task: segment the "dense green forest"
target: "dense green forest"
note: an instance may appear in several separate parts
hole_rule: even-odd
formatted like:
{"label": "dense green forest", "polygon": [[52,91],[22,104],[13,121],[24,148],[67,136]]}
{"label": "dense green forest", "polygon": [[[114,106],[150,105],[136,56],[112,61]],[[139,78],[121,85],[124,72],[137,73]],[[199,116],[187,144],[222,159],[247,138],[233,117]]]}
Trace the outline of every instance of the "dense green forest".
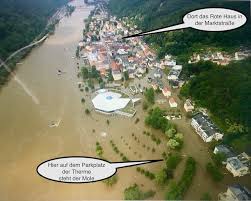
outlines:
{"label": "dense green forest", "polygon": [[212,117],[226,134],[225,139],[226,143],[229,143],[239,150],[243,150],[250,149],[251,141],[251,74],[251,57],[250,59],[232,63],[226,67],[219,66],[210,62],[202,62],[195,64],[186,64],[184,73],[188,76],[195,75],[181,90],[181,95],[188,97],[192,97],[198,105],[208,108],[212,114]]}
{"label": "dense green forest", "polygon": [[[212,7],[218,7],[231,8],[242,12],[250,19],[249,2],[243,2],[211,0],[206,1],[204,0],[130,0],[119,0],[110,0],[108,7],[110,9],[111,13],[119,17],[127,16],[132,18],[135,23],[144,31],[151,30],[157,28],[168,26],[180,23],[182,23],[183,16],[188,12],[198,8]],[[145,37],[145,39],[148,43],[153,45],[157,50],[159,57],[163,57],[166,53],[179,56],[180,59],[185,60],[192,51],[198,51],[208,46],[219,48],[225,50],[233,50],[240,47],[241,43],[246,46],[251,44],[251,23],[246,23],[246,25],[236,30],[225,32],[218,32],[210,33],[191,29],[187,29],[154,35]]]}
{"label": "dense green forest", "polygon": [[[41,33],[45,31],[48,19],[53,15],[56,9],[60,7],[68,1],[66,0],[48,0],[44,1],[24,0],[0,0],[0,56],[1,60],[5,60],[11,53],[29,44],[33,40]],[[1,67],[0,70],[0,85],[3,85],[7,82],[9,73],[5,68]],[[30,50],[28,50],[21,53],[13,60],[8,64],[11,69],[15,69],[15,63],[26,54]],[[69,12],[71,12],[73,8],[69,7]]]}
{"label": "dense green forest", "polygon": [[48,18],[54,13],[57,8],[67,2],[67,0],[48,0],[44,1],[24,0],[1,0],[0,3],[0,57],[3,59],[7,57],[10,53],[28,44],[45,28]]}

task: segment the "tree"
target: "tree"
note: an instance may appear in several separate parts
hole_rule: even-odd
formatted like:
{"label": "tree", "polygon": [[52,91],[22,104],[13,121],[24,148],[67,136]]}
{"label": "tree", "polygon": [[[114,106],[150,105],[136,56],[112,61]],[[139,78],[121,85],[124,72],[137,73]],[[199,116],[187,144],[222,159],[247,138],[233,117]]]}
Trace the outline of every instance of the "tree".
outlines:
{"label": "tree", "polygon": [[220,172],[219,168],[211,163],[208,163],[206,166],[206,168],[207,172],[211,175],[212,179],[217,182],[221,181],[224,177],[224,175]]}
{"label": "tree", "polygon": [[110,187],[116,184],[118,180],[118,176],[116,175],[113,176],[103,181],[106,185]]}
{"label": "tree", "polygon": [[212,198],[209,193],[204,193],[200,199],[200,200],[205,201],[211,201],[212,199]]}
{"label": "tree", "polygon": [[218,167],[222,166],[222,162],[226,160],[226,155],[223,153],[215,153],[217,154],[213,154],[212,157],[213,160],[216,166]]}
{"label": "tree", "polygon": [[139,188],[137,184],[133,184],[135,185],[129,187],[124,190],[124,199],[127,200],[141,200],[142,198],[142,192]]}
{"label": "tree", "polygon": [[94,88],[94,83],[92,79],[88,79],[88,82],[87,83],[89,88],[94,89],[95,87]]}
{"label": "tree", "polygon": [[140,190],[138,185],[137,184],[133,184],[135,185],[129,187],[124,190],[124,199],[127,200],[143,200],[151,197],[155,195],[155,192],[150,190],[146,192],[144,192]]}
{"label": "tree", "polygon": [[100,74],[99,71],[97,71],[95,66],[92,66],[91,69],[90,77],[93,78],[97,79],[100,78]]}
{"label": "tree", "polygon": [[150,104],[154,104],[155,100],[154,90],[151,88],[150,89],[146,89],[145,94],[144,93],[145,97]]}
{"label": "tree", "polygon": [[114,81],[114,78],[113,78],[111,70],[109,70],[108,75],[108,81],[110,82]]}
{"label": "tree", "polygon": [[156,129],[159,129],[163,131],[161,132],[165,132],[166,128],[168,125],[168,121],[164,116],[164,111],[157,107],[155,108],[150,111],[149,110],[149,114],[145,119],[145,124],[150,126]]}
{"label": "tree", "polygon": [[124,77],[125,81],[129,80],[129,76],[128,71],[125,71],[124,73]]}
{"label": "tree", "polygon": [[155,174],[155,180],[158,185],[164,185],[168,183],[168,178],[167,173],[165,169],[160,170],[158,173]]}
{"label": "tree", "polygon": [[90,110],[89,109],[85,109],[85,114],[89,115],[90,114]]}
{"label": "tree", "polygon": [[181,157],[179,154],[171,154],[167,157],[166,161],[166,165],[167,169],[172,170],[174,170],[180,162],[182,158]]}
{"label": "tree", "polygon": [[179,142],[174,139],[170,139],[167,143],[167,146],[172,149],[178,149],[181,145]]}
{"label": "tree", "polygon": [[182,200],[185,192],[187,191],[192,182],[194,176],[196,172],[196,164],[195,160],[191,157],[189,157],[186,162],[184,171],[181,178],[178,183],[172,183],[169,188],[168,192],[166,194],[166,200]]}
{"label": "tree", "polygon": [[173,138],[175,135],[177,131],[175,131],[177,130],[173,128],[169,128],[169,129],[165,131],[165,135],[169,138]]}
{"label": "tree", "polygon": [[182,141],[184,137],[185,136],[181,133],[176,133],[178,134],[175,134],[174,138],[177,140],[181,140]]}

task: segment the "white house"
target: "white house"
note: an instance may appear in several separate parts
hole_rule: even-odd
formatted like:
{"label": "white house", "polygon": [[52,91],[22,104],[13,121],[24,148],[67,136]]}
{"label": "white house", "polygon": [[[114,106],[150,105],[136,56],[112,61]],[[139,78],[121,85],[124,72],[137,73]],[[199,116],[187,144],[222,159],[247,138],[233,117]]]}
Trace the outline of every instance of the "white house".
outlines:
{"label": "white house", "polygon": [[157,83],[153,82],[151,86],[152,86],[152,87],[155,91],[158,90],[159,87],[158,87]]}
{"label": "white house", "polygon": [[117,70],[113,70],[112,73],[113,78],[116,82],[117,81],[122,79],[122,75],[121,71]]}
{"label": "white house", "polygon": [[190,99],[187,99],[184,104],[184,108],[186,112],[192,112],[194,109],[194,107]]}
{"label": "white house", "polygon": [[137,69],[138,73],[144,74],[145,72],[146,74],[146,67],[141,66]]}
{"label": "white house", "polygon": [[121,55],[128,54],[128,52],[123,49],[120,49],[116,52]]}
{"label": "white house", "polygon": [[[221,144],[216,146],[215,147],[213,153],[216,154],[220,154],[218,153],[225,154],[223,155],[227,158],[226,159],[233,157],[237,156],[236,155],[232,150],[232,149],[227,146],[223,144]],[[226,164],[226,161],[225,162]]]}
{"label": "white house", "polygon": [[176,108],[178,105],[174,98],[171,97],[169,100],[169,104],[171,108]]}
{"label": "white house", "polygon": [[221,201],[240,201],[251,200],[251,193],[249,189],[248,189],[244,186],[238,185],[240,184],[236,184],[228,187],[227,191],[218,195],[218,200]]}
{"label": "white house", "polygon": [[208,116],[203,115],[202,113],[199,113],[193,117],[191,122],[191,126],[195,129],[196,133],[206,142],[210,142],[214,139],[218,141],[219,140],[223,138],[223,134],[221,133],[220,132],[218,128],[212,123]]}
{"label": "white house", "polygon": [[169,80],[175,81],[173,80],[178,80],[178,79],[180,75],[182,70],[182,66],[180,65],[177,65],[173,66],[168,75],[168,80],[171,81]]}
{"label": "white house", "polygon": [[229,158],[227,159],[227,163],[226,167],[229,172],[233,174],[234,177],[239,177],[243,176],[247,174],[249,174],[249,163],[250,157],[245,153],[243,153],[239,155],[238,156]]}
{"label": "white house", "polygon": [[157,78],[162,78],[162,74],[160,70],[156,70],[154,73],[154,77]]}
{"label": "white house", "polygon": [[131,79],[135,78],[135,70],[131,69],[129,69],[128,72],[129,78]]}
{"label": "white house", "polygon": [[167,60],[169,61],[165,61],[165,65],[171,67],[175,66],[176,65],[176,61],[174,60]]}

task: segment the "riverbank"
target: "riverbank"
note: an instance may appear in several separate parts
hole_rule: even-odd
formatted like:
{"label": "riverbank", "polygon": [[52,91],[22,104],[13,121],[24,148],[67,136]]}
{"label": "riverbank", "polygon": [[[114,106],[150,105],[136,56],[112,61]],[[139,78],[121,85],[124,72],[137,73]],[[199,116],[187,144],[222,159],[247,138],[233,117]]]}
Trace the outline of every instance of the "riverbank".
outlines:
{"label": "riverbank", "polygon": [[1,92],[1,88],[5,86],[9,80],[12,73],[12,75],[16,74],[14,73],[17,67],[17,64],[22,63],[22,60],[26,58],[32,50],[33,48],[38,46],[48,38],[46,37],[48,37],[53,34],[56,26],[64,16],[65,16],[69,17],[74,11],[74,7],[69,5],[65,5],[57,10],[53,16],[49,19],[47,24],[43,31],[39,34],[35,38],[30,44],[17,50],[13,53],[3,60],[3,58],[0,58],[1,59],[0,66],[0,90]]}

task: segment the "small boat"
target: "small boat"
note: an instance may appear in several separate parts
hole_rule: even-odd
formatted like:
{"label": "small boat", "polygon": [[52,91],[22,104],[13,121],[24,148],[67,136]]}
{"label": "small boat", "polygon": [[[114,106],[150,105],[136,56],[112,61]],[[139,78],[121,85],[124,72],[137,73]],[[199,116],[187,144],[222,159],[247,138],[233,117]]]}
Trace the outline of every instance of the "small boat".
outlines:
{"label": "small boat", "polygon": [[57,74],[60,75],[67,73],[66,72],[59,69],[58,68]]}
{"label": "small boat", "polygon": [[58,127],[60,125],[61,121],[60,119],[56,124],[53,120],[49,125],[50,128]]}
{"label": "small boat", "polygon": [[50,128],[56,127],[57,124],[53,122],[52,121],[49,125]]}

